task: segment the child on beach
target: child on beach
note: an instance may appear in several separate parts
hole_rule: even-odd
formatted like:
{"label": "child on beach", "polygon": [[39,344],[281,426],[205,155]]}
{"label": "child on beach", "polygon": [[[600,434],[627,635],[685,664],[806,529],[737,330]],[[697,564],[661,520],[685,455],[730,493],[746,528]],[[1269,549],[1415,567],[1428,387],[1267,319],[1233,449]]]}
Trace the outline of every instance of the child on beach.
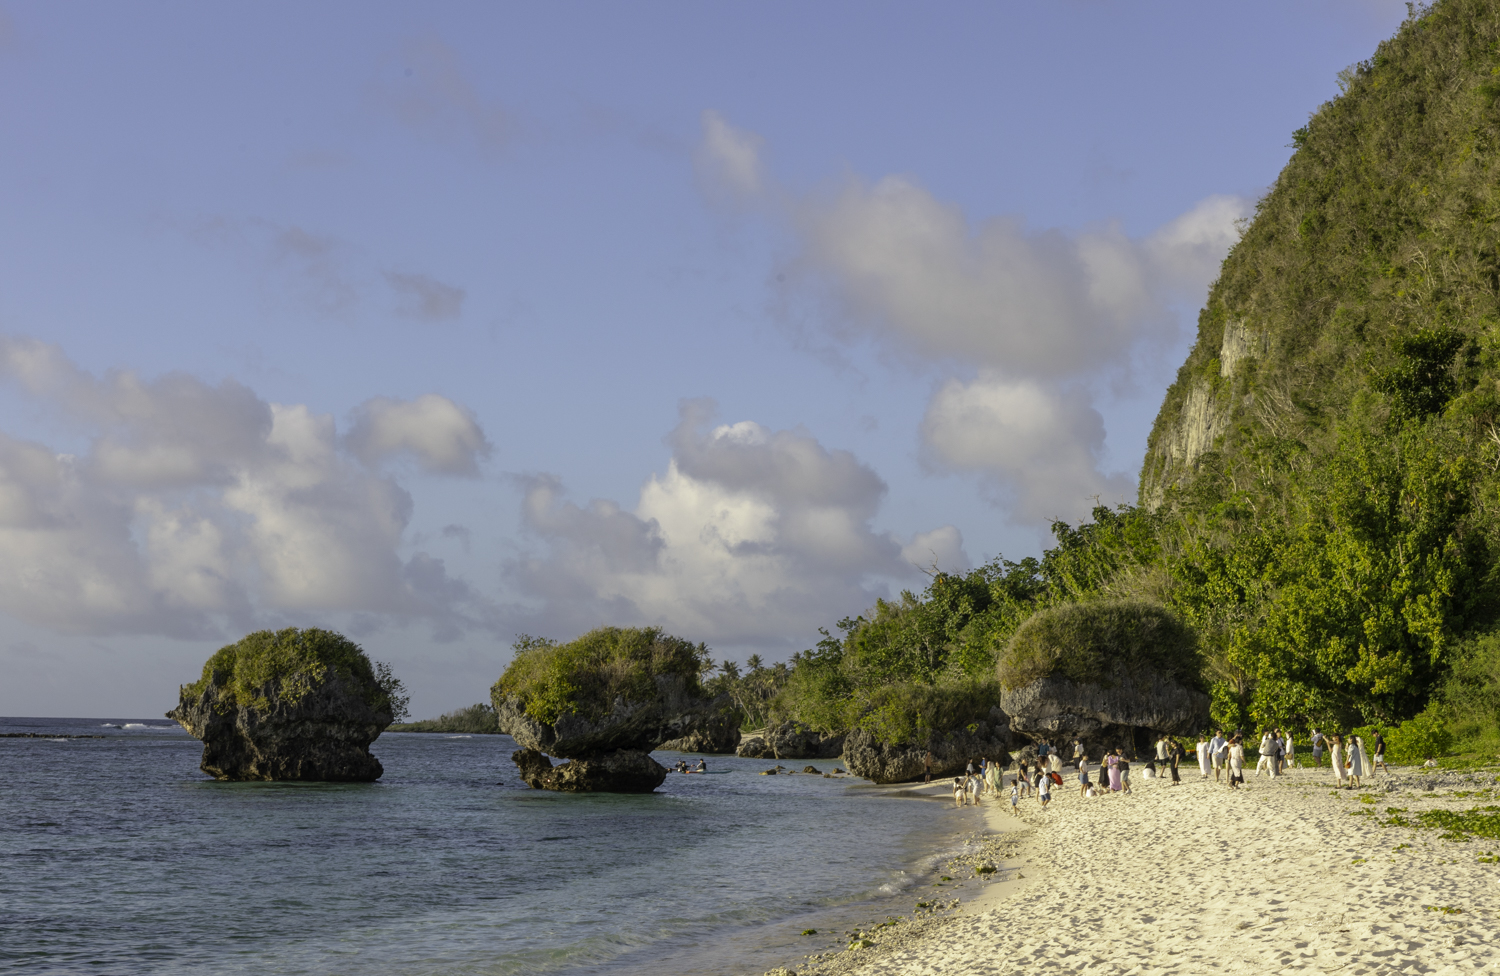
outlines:
{"label": "child on beach", "polygon": [[1038,790],[1042,808],[1045,809],[1049,803],[1051,798],[1051,782],[1049,778],[1044,775],[1040,779],[1038,785]]}
{"label": "child on beach", "polygon": [[955,802],[955,806],[966,806],[968,794],[962,777],[955,777],[953,781],[953,794]]}
{"label": "child on beach", "polygon": [[1013,816],[1019,816],[1018,808],[1019,792],[1019,785],[1017,780],[1013,779],[1010,795],[1010,800]]}
{"label": "child on beach", "polygon": [[1080,755],[1077,762],[1078,776],[1080,787],[1080,796],[1087,796],[1091,786],[1087,768],[1087,755]]}

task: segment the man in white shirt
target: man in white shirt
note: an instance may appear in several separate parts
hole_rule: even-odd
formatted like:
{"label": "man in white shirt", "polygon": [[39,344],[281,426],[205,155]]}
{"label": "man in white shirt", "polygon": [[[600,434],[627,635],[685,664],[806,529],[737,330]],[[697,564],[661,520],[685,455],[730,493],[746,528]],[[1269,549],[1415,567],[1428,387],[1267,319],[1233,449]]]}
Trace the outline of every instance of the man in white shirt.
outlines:
{"label": "man in white shirt", "polygon": [[1224,737],[1222,730],[1217,730],[1209,744],[1211,759],[1216,783],[1220,781],[1220,776],[1227,758],[1227,741]]}

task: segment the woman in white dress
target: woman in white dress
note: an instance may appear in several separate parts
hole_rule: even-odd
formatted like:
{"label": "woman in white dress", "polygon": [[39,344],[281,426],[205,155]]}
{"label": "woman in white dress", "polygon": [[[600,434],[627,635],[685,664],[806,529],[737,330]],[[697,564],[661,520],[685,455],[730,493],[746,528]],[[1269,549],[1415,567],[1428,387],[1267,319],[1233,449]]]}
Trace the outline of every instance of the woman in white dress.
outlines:
{"label": "woman in white dress", "polygon": [[1206,779],[1210,774],[1210,752],[1209,743],[1205,737],[1200,735],[1196,750],[1201,773],[1201,777]]}
{"label": "woman in white dress", "polygon": [[1352,786],[1357,789],[1360,785],[1360,780],[1364,773],[1366,765],[1362,737],[1352,737],[1349,749],[1349,759],[1350,763],[1349,776]]}
{"label": "woman in white dress", "polygon": [[1227,745],[1228,759],[1230,771],[1229,784],[1231,788],[1236,789],[1243,783],[1244,749],[1243,741],[1239,735],[1235,735]]}
{"label": "woman in white dress", "polygon": [[1342,736],[1334,735],[1329,738],[1331,743],[1330,754],[1332,768],[1335,774],[1338,788],[1344,788],[1346,784],[1346,773],[1344,764],[1343,743]]}
{"label": "woman in white dress", "polygon": [[1296,766],[1295,755],[1294,736],[1292,732],[1288,731],[1285,736],[1285,762],[1288,769],[1294,769]]}

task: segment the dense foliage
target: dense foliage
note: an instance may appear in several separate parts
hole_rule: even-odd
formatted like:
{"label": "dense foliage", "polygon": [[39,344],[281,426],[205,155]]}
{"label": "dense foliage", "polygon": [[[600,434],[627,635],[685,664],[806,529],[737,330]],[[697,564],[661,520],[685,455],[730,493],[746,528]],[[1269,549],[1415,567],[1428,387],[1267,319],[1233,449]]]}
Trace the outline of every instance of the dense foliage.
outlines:
{"label": "dense foliage", "polygon": [[384,663],[373,664],[359,646],[338,633],[315,628],[288,628],[277,631],[258,631],[220,649],[205,664],[200,680],[182,689],[189,695],[197,696],[211,686],[222,689],[225,703],[264,709],[270,708],[266,692],[268,683],[277,682],[279,696],[292,704],[334,674],[352,680],[363,692],[372,708],[388,709],[395,719],[405,716],[408,700],[401,682]]}
{"label": "dense foliage", "polygon": [[576,714],[595,721],[607,714],[618,697],[628,701],[647,701],[655,696],[657,676],[678,676],[685,680],[689,693],[701,693],[700,676],[709,666],[706,646],[664,634],[660,628],[630,628],[601,627],[565,644],[523,636],[514,644],[514,658],[491,691],[496,700],[510,696],[519,700],[527,715],[539,722],[551,724],[564,714]]}
{"label": "dense foliage", "polygon": [[1136,600],[1098,600],[1058,605],[1030,616],[1017,630],[998,655],[998,675],[1003,688],[1016,689],[1053,674],[1080,683],[1107,683],[1116,672],[1148,674],[1195,685],[1200,683],[1202,669],[1194,633],[1162,606]]}
{"label": "dense foliage", "polygon": [[418,732],[472,734],[499,734],[496,712],[490,704],[480,703],[446,713],[437,718],[393,725],[387,730],[394,732]]}

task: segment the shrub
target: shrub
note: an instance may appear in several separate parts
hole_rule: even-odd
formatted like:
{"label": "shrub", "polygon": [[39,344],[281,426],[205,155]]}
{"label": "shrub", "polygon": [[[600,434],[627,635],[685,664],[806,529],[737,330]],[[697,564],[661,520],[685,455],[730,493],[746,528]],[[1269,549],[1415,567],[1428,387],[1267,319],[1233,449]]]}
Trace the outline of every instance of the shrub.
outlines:
{"label": "shrub", "polygon": [[1453,745],[1453,735],[1439,715],[1429,709],[1391,730],[1387,738],[1388,760],[1403,764],[1412,764],[1445,755]]}
{"label": "shrub", "polygon": [[999,704],[999,687],[993,679],[968,679],[932,684],[905,682],[873,689],[860,704],[862,714],[849,724],[869,731],[883,744],[924,743],[933,734],[972,726],[989,718],[991,708]]}
{"label": "shrub", "polygon": [[373,708],[389,710],[395,719],[404,716],[408,699],[401,681],[393,675],[387,664],[372,665],[362,648],[337,632],[313,628],[287,628],[277,631],[256,631],[219,650],[205,663],[200,680],[183,688],[184,692],[195,697],[211,686],[222,689],[225,704],[268,709],[270,704],[264,693],[269,682],[280,682],[280,698],[294,703],[333,674],[354,680],[364,691],[366,700]]}
{"label": "shrub", "polygon": [[524,636],[515,644],[515,657],[492,689],[492,698],[516,697],[530,718],[550,725],[564,714],[577,714],[596,722],[610,711],[616,698],[640,702],[655,697],[657,676],[678,676],[686,681],[689,692],[701,693],[699,677],[709,664],[706,646],[664,634],[660,628],[628,628],[602,627],[563,645]]}
{"label": "shrub", "polygon": [[1125,600],[1062,604],[1037,613],[1020,625],[999,656],[998,675],[1002,687],[1013,690],[1054,673],[1079,683],[1107,683],[1113,673],[1136,672],[1157,674],[1201,688],[1202,663],[1194,632],[1163,607],[1145,602]]}
{"label": "shrub", "polygon": [[446,713],[437,718],[391,726],[389,731],[482,734],[499,734],[496,713],[491,705],[481,703]]}

